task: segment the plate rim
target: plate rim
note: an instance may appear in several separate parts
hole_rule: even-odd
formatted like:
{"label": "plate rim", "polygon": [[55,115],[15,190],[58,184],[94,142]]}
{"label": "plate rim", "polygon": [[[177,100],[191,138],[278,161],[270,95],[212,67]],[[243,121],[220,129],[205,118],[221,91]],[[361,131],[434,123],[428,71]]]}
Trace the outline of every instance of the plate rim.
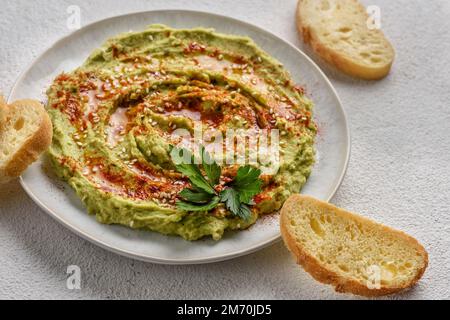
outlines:
{"label": "plate rim", "polygon": [[[13,84],[8,96],[7,101],[9,103],[12,94],[25,75],[36,63],[36,62],[60,43],[74,36],[82,30],[107,21],[119,18],[124,18],[139,14],[152,13],[185,13],[205,15],[226,19],[233,22],[242,24],[278,39],[286,44],[303,56],[318,72],[323,78],[336,99],[343,115],[346,133],[346,153],[344,166],[337,183],[327,199],[325,201],[329,202],[335,195],[342,183],[346,174],[351,154],[351,133],[347,113],[336,90],[327,76],[317,64],[305,53],[289,41],[257,25],[225,15],[196,10],[172,9],[160,9],[156,10],[148,10],[131,12],[112,16],[91,22],[81,28],[61,37],[48,47],[39,53],[23,70]],[[170,259],[151,256],[118,248],[103,241],[92,235],[86,233],[62,218],[58,214],[47,207],[30,189],[27,185],[22,176],[20,176],[19,181],[22,187],[27,194],[42,210],[48,214],[59,223],[74,233],[87,241],[113,253],[133,259],[157,264],[168,265],[189,265],[213,263],[228,260],[253,253],[280,241],[281,239],[281,234],[277,235],[251,247],[225,254],[212,256],[205,258],[181,259]]]}

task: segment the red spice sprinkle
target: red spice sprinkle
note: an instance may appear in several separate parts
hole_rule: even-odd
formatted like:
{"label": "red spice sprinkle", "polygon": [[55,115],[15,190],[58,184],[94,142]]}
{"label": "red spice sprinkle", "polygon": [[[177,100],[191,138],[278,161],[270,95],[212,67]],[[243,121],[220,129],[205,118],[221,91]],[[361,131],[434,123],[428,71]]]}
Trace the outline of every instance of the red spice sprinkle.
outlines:
{"label": "red spice sprinkle", "polygon": [[305,88],[299,85],[296,85],[292,88],[295,88],[293,89],[299,93],[299,94],[304,95],[306,94],[306,92]]}
{"label": "red spice sprinkle", "polygon": [[85,92],[97,89],[97,85],[93,82],[89,81],[89,82],[81,84],[79,87],[79,91],[81,92]]}
{"label": "red spice sprinkle", "polygon": [[70,76],[67,74],[63,73],[59,75],[55,80],[57,82],[61,82],[66,81],[70,79]]}
{"label": "red spice sprinkle", "polygon": [[79,102],[75,98],[70,96],[66,100],[64,107],[65,107],[63,111],[67,114],[71,122],[75,122],[76,121],[80,118],[82,114],[80,109]]}
{"label": "red spice sprinkle", "polygon": [[221,53],[218,49],[213,49],[215,50],[208,55],[211,57],[218,57]]}
{"label": "red spice sprinkle", "polygon": [[184,53],[202,52],[201,53],[205,52],[206,48],[204,45],[200,45],[196,42],[191,42],[193,43],[189,43],[188,47],[184,49]]}
{"label": "red spice sprinkle", "polygon": [[258,204],[266,200],[270,200],[272,198],[266,193],[261,193],[257,195],[253,198],[253,199],[256,204]]}
{"label": "red spice sprinkle", "polygon": [[118,57],[120,52],[118,48],[114,44],[110,47],[112,47],[112,54],[113,58],[117,58]]}
{"label": "red spice sprinkle", "polygon": [[234,57],[232,61],[236,64],[238,64],[243,65],[247,63],[245,58],[243,57],[245,56],[238,56]]}

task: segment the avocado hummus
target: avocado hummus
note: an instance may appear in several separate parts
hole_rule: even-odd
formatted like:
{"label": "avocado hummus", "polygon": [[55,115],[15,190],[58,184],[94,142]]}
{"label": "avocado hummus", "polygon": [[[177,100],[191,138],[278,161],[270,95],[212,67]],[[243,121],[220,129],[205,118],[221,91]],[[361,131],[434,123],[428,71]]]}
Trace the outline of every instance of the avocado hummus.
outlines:
{"label": "avocado hummus", "polygon": [[[314,139],[317,131],[311,115],[313,106],[280,63],[263,51],[249,38],[220,34],[210,29],[174,29],[161,25],[152,25],[143,31],[125,33],[110,39],[101,47],[93,52],[82,66],[71,72],[59,75],[48,90],[48,110],[54,126],[53,144],[48,152],[56,173],[72,187],[88,209],[101,223],[125,225],[132,228],[156,231],[165,234],[178,235],[188,240],[196,240],[208,235],[218,241],[226,230],[238,230],[248,228],[262,215],[277,212],[290,194],[299,192],[310,174],[314,161]],[[188,212],[178,209],[175,204],[180,191],[190,186],[189,180],[176,171],[170,153],[171,147],[180,141],[171,134],[180,127],[191,131],[198,122],[205,127],[225,132],[229,129],[279,130],[279,165],[275,173],[262,176],[263,183],[262,192],[253,199],[252,218],[247,221],[235,216],[222,207],[208,212]],[[236,173],[235,166],[224,165],[223,179],[232,179]]]}

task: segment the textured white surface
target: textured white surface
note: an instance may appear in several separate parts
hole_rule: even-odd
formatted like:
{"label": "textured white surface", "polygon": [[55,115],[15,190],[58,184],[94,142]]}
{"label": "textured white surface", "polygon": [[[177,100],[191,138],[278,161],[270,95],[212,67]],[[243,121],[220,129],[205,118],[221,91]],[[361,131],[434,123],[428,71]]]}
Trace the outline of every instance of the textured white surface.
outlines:
{"label": "textured white surface", "polygon": [[[347,175],[333,202],[405,231],[417,237],[430,252],[430,266],[420,284],[412,290],[392,298],[412,298],[449,299],[450,271],[450,204],[450,139],[448,135],[450,127],[450,70],[448,66],[450,62],[450,2],[446,0],[425,1],[413,0],[384,1],[372,0],[364,3],[380,5],[383,28],[396,47],[397,59],[390,77],[378,82],[357,81],[341,75],[322,65],[338,91],[349,116],[353,137],[352,143],[353,151]],[[245,257],[217,264],[196,266],[161,266],[138,262],[109,253],[79,238],[55,222],[30,201],[16,181],[0,188],[0,298],[159,298],[163,299],[176,298],[270,298],[278,299],[323,298],[352,298],[351,296],[335,294],[330,288],[317,283],[298,267],[281,243]],[[40,52],[69,31],[66,26],[68,5],[79,4],[82,14],[82,24],[122,13],[165,8],[194,9],[228,15],[260,26],[301,47],[294,24],[295,0],[251,1],[122,1],[118,0],[80,1],[51,1],[1,0],[0,22],[0,91],[7,94],[17,76]],[[82,290],[66,289],[66,268],[73,264],[80,266],[82,273]]]}

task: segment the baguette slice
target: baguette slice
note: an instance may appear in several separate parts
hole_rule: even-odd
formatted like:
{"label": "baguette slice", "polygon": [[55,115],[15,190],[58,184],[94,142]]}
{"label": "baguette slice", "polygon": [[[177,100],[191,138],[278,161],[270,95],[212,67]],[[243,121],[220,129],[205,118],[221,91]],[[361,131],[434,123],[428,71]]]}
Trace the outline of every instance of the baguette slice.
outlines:
{"label": "baguette slice", "polygon": [[336,292],[351,293],[364,296],[379,296],[394,293],[412,286],[421,278],[428,264],[428,254],[419,242],[403,232],[395,230],[313,198],[301,195],[293,195],[286,202],[281,211],[281,231],[285,244],[297,259],[298,263],[317,280],[323,283],[334,285]]}
{"label": "baguette slice", "polygon": [[46,111],[40,102],[33,100],[19,100],[8,106],[1,106],[3,117],[0,122],[0,183],[5,183],[17,177],[32,163],[38,159],[39,155],[45,151],[50,146],[52,138],[52,124]]}
{"label": "baguette slice", "polygon": [[395,55],[394,49],[381,30],[368,28],[367,23],[369,17],[364,7],[356,0],[299,0],[297,10],[297,25],[305,43],[310,44],[314,51],[326,61],[349,75],[369,80],[375,80],[385,77],[390,71]]}

